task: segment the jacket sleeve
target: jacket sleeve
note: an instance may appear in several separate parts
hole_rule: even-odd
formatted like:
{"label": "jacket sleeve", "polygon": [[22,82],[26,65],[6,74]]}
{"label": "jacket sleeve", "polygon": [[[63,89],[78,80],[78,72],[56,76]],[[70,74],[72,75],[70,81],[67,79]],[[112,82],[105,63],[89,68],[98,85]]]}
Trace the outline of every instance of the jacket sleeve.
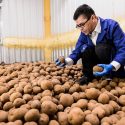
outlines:
{"label": "jacket sleeve", "polygon": [[116,21],[113,31],[113,41],[115,45],[116,50],[116,54],[113,60],[118,62],[122,65],[125,65],[125,34],[124,33],[117,22]]}
{"label": "jacket sleeve", "polygon": [[77,42],[75,48],[69,56],[69,59],[70,57],[73,61],[75,65],[80,58],[81,58],[81,54],[83,53],[83,49],[84,51],[87,46],[85,42],[85,35],[82,33],[81,33]]}

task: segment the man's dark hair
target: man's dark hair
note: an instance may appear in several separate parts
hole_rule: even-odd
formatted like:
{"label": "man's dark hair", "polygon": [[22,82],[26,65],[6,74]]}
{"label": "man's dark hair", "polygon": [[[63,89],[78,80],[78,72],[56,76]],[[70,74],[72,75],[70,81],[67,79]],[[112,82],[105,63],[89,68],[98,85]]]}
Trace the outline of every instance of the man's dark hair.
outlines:
{"label": "man's dark hair", "polygon": [[77,20],[80,15],[82,15],[86,17],[88,20],[91,16],[91,15],[95,14],[94,10],[89,6],[86,4],[82,4],[84,5],[80,5],[76,10],[73,17],[74,20]]}

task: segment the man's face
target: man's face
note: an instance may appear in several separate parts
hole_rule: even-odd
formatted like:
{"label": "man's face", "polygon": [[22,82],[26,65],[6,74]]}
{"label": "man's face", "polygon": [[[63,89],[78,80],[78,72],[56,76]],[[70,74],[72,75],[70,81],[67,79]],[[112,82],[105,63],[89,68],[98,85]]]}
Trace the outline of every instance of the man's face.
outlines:
{"label": "man's face", "polygon": [[88,20],[85,16],[81,15],[80,15],[76,21],[75,19],[76,24],[76,28],[80,29],[82,33],[83,32],[85,35],[89,35],[91,32],[92,34],[92,32],[95,28],[95,27],[97,24],[96,20],[97,22],[97,17],[94,15],[92,15]]}

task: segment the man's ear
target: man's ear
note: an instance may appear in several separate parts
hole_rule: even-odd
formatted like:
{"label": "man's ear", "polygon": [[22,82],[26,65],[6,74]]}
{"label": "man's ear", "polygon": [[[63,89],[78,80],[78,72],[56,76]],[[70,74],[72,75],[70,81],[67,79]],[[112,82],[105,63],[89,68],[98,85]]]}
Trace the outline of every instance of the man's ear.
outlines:
{"label": "man's ear", "polygon": [[91,17],[93,22],[95,22],[97,18],[97,16],[93,14]]}

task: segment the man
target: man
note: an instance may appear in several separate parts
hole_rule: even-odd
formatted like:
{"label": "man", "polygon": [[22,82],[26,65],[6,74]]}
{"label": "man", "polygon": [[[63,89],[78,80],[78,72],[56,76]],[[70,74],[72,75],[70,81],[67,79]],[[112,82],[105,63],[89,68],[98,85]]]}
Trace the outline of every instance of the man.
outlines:
{"label": "man", "polygon": [[[76,28],[80,29],[81,33],[78,40],[76,44],[75,50],[73,50],[69,57],[65,59],[65,63],[61,63],[59,59],[57,59],[56,63],[58,66],[62,66],[67,65],[76,64],[79,59],[82,58],[83,72],[84,75],[79,81],[80,84],[84,84],[89,82],[95,77],[93,76],[99,77],[107,75],[112,76],[121,77],[125,77],[125,72],[124,68],[125,64],[125,35],[124,33],[117,22],[111,19],[103,19],[99,17],[97,17],[93,9],[89,6],[85,4],[83,4],[76,9],[73,19],[75,20],[76,24]],[[93,66],[97,65],[98,64],[99,64],[99,66],[103,67],[104,70],[101,72],[94,72],[93,74]]]}

